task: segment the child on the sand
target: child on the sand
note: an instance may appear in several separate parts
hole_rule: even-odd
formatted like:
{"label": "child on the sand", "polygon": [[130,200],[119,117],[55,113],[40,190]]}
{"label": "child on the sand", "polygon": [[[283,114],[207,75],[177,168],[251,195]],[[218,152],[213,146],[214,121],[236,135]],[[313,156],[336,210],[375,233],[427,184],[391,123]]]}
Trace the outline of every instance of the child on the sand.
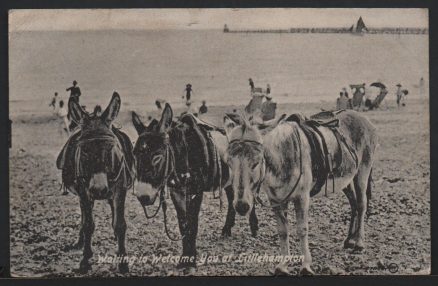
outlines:
{"label": "child on the sand", "polygon": [[70,136],[69,125],[70,123],[68,117],[67,119],[68,111],[64,104],[63,100],[62,99],[59,103],[59,108],[58,113],[57,113],[59,117],[63,120],[62,128],[66,131],[68,136]]}

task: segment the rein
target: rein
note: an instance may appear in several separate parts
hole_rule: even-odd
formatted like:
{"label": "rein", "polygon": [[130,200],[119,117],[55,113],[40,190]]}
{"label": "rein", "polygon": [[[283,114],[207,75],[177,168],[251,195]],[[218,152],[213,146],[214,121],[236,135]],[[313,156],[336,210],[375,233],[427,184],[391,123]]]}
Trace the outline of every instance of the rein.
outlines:
{"label": "rein", "polygon": [[[119,180],[121,175],[123,171],[126,171],[126,166],[127,164],[125,155],[121,146],[117,138],[111,135],[102,135],[97,137],[91,138],[85,138],[87,139],[82,138],[78,143],[77,141],[77,147],[75,153],[75,176],[79,181],[83,181],[82,170],[81,162],[80,157],[82,153],[82,145],[92,142],[97,141],[105,141],[111,143],[112,147],[117,146],[122,152],[121,158],[120,167],[115,178],[108,178],[109,182],[115,183]],[[124,188],[129,189],[133,184],[133,179],[131,184],[127,184],[125,179],[123,186]],[[128,169],[129,173],[132,175],[131,171]]]}
{"label": "rein", "polygon": [[[155,212],[150,216],[147,211],[147,207],[140,202],[140,204],[142,207],[145,215],[147,219],[155,218],[158,214],[161,208],[163,212],[163,218],[164,222],[165,232],[168,238],[173,241],[178,241],[183,239],[185,235],[178,238],[172,237],[169,230],[167,223],[167,204],[165,196],[166,187],[169,179],[175,172],[176,174],[175,167],[175,157],[174,152],[168,140],[168,136],[166,133],[166,152],[165,161],[164,178],[159,187],[158,186],[159,198],[159,203],[158,207]],[[186,199],[186,213],[187,211],[187,197]],[[172,164],[168,164],[170,160],[172,160]],[[187,178],[190,176],[186,173]]]}

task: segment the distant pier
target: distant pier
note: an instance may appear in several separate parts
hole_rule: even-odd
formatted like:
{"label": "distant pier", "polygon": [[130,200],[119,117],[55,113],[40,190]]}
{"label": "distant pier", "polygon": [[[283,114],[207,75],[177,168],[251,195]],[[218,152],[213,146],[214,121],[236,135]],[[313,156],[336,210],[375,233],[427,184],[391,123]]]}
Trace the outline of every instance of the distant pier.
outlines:
{"label": "distant pier", "polygon": [[[351,34],[357,34],[357,32],[352,32],[351,29],[345,28],[301,28],[279,29],[268,29],[246,30],[232,30],[228,28],[225,30],[224,28],[224,33],[328,33]],[[428,34],[430,29],[424,28],[368,28],[367,30],[360,33],[361,34]]]}

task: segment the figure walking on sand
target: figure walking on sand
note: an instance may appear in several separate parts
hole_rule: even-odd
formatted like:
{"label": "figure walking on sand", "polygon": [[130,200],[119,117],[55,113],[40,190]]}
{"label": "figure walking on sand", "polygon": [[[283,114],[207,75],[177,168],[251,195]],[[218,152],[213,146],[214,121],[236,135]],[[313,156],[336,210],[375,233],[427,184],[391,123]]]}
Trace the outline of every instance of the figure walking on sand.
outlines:
{"label": "figure walking on sand", "polygon": [[77,87],[77,82],[75,79],[73,82],[73,86],[70,87],[66,89],[66,91],[70,91],[70,99],[78,103],[79,103],[79,98],[81,94],[81,90],[80,89],[78,85]]}
{"label": "figure walking on sand", "polygon": [[208,107],[206,105],[206,101],[204,100],[203,99],[202,104],[199,109],[199,112],[197,112],[201,115],[204,114],[208,112]]}
{"label": "figure walking on sand", "polygon": [[275,118],[276,112],[277,103],[273,102],[270,94],[267,94],[266,97],[266,101],[262,104],[261,109],[262,116],[262,120],[265,121],[271,120]]}
{"label": "figure walking on sand", "polygon": [[57,113],[57,114],[62,120],[62,129],[66,132],[68,136],[70,136],[69,125],[70,123],[68,117],[67,119],[68,112],[63,100],[60,100],[59,103],[59,109]]}
{"label": "figure walking on sand", "polygon": [[339,98],[337,98],[336,105],[336,110],[340,110],[353,109],[351,101],[348,97],[348,93],[341,91],[339,95]]}
{"label": "figure walking on sand", "polygon": [[[70,91],[69,103],[71,101],[75,102],[79,104],[79,96],[81,95],[81,91],[79,87],[78,85],[77,87],[77,82],[75,79],[73,82],[73,86],[70,87],[66,89],[66,91]],[[73,121],[72,120],[69,127],[69,131],[70,131],[74,130],[77,126],[77,124]],[[67,118],[70,119],[70,111],[68,111],[68,113]]]}
{"label": "figure walking on sand", "polygon": [[55,92],[50,104],[49,103],[49,108],[50,106],[53,107],[54,112],[56,110],[56,106],[58,93],[56,92]]}
{"label": "figure walking on sand", "polygon": [[395,86],[397,86],[396,97],[397,106],[400,107],[401,102],[403,97],[403,93],[401,87],[403,86],[399,83]]}
{"label": "figure walking on sand", "polygon": [[155,102],[155,104],[157,108],[160,113],[160,115],[163,110],[163,106],[165,105],[166,101],[161,99],[157,99]]}
{"label": "figure walking on sand", "polygon": [[191,105],[191,100],[192,92],[194,95],[194,92],[190,83],[188,83],[187,85],[186,83],[186,88],[184,89],[185,93],[185,96],[181,97],[184,99],[184,97],[186,101],[186,105],[189,110]]}
{"label": "figure walking on sand", "polygon": [[252,78],[249,78],[249,82],[251,93],[251,95],[254,91],[255,87],[255,85],[253,81]]}

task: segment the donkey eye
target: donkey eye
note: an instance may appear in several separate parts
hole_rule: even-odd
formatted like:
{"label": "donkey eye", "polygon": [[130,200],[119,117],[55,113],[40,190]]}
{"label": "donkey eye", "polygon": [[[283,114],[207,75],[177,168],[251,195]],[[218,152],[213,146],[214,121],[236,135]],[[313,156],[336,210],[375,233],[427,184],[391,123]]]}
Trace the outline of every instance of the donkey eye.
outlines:
{"label": "donkey eye", "polygon": [[155,155],[152,160],[152,165],[154,165],[154,166],[160,163],[163,157],[162,155]]}
{"label": "donkey eye", "polygon": [[255,170],[254,169],[259,165],[259,162],[256,162],[256,163],[252,165],[251,169]]}

